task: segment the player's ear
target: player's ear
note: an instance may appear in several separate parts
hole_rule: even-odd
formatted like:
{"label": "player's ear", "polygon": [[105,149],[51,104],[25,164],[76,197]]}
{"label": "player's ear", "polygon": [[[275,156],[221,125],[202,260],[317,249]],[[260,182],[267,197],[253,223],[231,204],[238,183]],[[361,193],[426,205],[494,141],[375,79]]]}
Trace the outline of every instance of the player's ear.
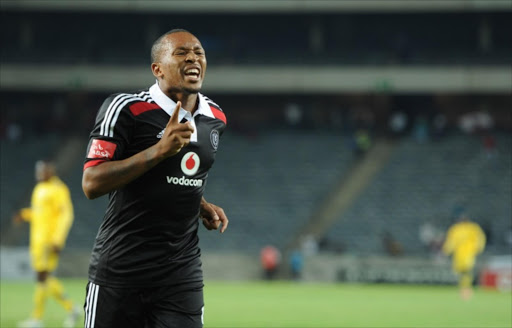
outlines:
{"label": "player's ear", "polygon": [[160,63],[153,63],[151,64],[151,68],[153,75],[157,78],[159,78],[163,76],[163,73],[160,66]]}

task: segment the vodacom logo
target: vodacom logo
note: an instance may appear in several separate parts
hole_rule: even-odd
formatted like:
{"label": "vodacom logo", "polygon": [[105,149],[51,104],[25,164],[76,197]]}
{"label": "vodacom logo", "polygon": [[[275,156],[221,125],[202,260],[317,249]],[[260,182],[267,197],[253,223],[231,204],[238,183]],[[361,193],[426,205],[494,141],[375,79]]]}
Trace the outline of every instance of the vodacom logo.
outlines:
{"label": "vodacom logo", "polygon": [[184,173],[189,176],[191,176],[195,174],[199,168],[200,162],[199,156],[194,152],[187,152],[182,159],[181,164],[181,168]]}

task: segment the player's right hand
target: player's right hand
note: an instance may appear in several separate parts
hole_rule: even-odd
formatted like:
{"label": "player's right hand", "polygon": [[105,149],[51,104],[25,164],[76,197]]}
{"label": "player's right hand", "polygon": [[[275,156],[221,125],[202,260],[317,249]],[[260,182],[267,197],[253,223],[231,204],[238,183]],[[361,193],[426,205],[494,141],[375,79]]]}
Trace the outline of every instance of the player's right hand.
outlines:
{"label": "player's right hand", "polygon": [[189,144],[191,136],[194,131],[194,129],[190,123],[191,122],[181,123],[179,121],[179,114],[182,102],[178,101],[173,113],[170,118],[165,128],[164,133],[161,139],[158,143],[161,147],[165,157],[173,156],[178,153],[181,149]]}

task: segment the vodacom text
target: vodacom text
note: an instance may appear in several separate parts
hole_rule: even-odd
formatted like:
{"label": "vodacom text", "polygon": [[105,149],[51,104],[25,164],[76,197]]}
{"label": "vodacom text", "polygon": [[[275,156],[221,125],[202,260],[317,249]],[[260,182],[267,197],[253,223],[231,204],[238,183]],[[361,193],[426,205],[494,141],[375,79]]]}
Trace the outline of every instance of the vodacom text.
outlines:
{"label": "vodacom text", "polygon": [[201,187],[203,183],[203,180],[199,179],[191,179],[185,178],[183,175],[181,178],[169,176],[167,176],[167,182],[170,184],[186,186],[194,186]]}

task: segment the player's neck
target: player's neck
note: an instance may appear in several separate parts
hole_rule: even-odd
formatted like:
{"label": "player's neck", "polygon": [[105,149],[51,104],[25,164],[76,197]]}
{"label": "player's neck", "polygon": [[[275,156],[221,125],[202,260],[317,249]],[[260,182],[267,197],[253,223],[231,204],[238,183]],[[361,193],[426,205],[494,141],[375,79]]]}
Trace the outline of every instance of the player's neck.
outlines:
{"label": "player's neck", "polygon": [[182,108],[192,113],[194,113],[198,107],[199,102],[198,99],[198,94],[196,93],[190,93],[181,92],[177,93],[172,93],[170,96],[171,99],[176,102],[180,101],[181,103]]}

